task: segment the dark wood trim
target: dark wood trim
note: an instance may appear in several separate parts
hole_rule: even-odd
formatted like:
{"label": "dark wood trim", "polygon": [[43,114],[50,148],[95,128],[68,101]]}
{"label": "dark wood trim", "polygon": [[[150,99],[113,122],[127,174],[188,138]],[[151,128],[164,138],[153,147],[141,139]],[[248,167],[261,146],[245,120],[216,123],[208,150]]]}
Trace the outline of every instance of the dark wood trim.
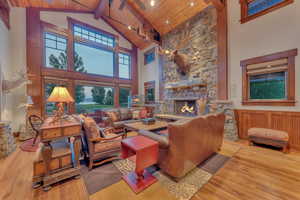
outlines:
{"label": "dark wood trim", "polygon": [[0,3],[0,18],[6,26],[9,30],[10,28],[10,9],[9,4],[7,0],[1,0]]}
{"label": "dark wood trim", "polygon": [[94,13],[93,11],[83,10],[66,9],[64,8],[47,8],[39,7],[35,7],[35,9],[38,9],[40,11],[58,12],[76,13],[88,14],[92,14]]}
{"label": "dark wood trim", "polygon": [[248,135],[247,133],[248,129],[256,127],[259,128],[267,128],[286,131],[289,135],[289,145],[294,149],[300,150],[300,112],[290,111],[277,111],[259,110],[237,109],[235,112],[235,117],[237,121],[238,132],[239,138],[243,139],[247,139]]}
{"label": "dark wood trim", "polygon": [[285,0],[285,1],[278,4],[260,12],[256,14],[249,16],[248,15],[248,1],[246,0],[240,0],[241,8],[241,22],[242,24],[252,20],[258,17],[265,15],[278,9],[286,6],[294,2],[294,0]]}
{"label": "dark wood trim", "polygon": [[296,101],[294,100],[277,100],[279,101],[273,100],[255,100],[253,101],[250,100],[246,101],[242,101],[242,105],[255,106],[295,106]]}
{"label": "dark wood trim", "polygon": [[42,86],[41,68],[43,55],[42,54],[42,28],[40,24],[40,10],[33,8],[26,8],[26,44],[27,66],[27,73],[30,74],[29,79],[31,80],[32,84],[27,85],[27,95],[32,97],[33,102],[33,106],[29,107],[28,114],[35,114],[42,117],[42,108],[43,98],[41,94],[42,90],[41,86]]}
{"label": "dark wood trim", "polygon": [[109,83],[117,83],[128,84],[132,84],[133,81],[129,79],[123,79],[111,77],[100,75],[84,73],[71,71],[43,67],[42,70],[42,76],[45,76],[63,78],[77,80],[92,81],[96,82]]}
{"label": "dark wood trim", "polygon": [[260,63],[267,62],[274,60],[283,58],[294,57],[298,55],[298,49],[291,49],[293,50],[289,50],[276,53],[266,55],[252,58],[243,60],[240,63],[242,67],[244,67],[251,64],[256,64]]}
{"label": "dark wood trim", "polygon": [[159,99],[161,102],[164,98],[164,90],[165,92],[164,83],[164,67],[163,69],[164,65],[164,59],[163,55],[159,55],[158,53],[157,57],[158,57],[159,73]]}
{"label": "dark wood trim", "polygon": [[75,42],[73,31],[73,25],[72,21],[68,19],[67,22],[68,20],[68,29],[67,34],[68,32],[67,50],[67,67],[68,65],[67,70],[70,71],[74,71],[74,40]]}
{"label": "dark wood trim", "polygon": [[217,10],[221,10],[225,8],[225,6],[224,2],[223,2],[220,0],[207,0],[212,3]]}
{"label": "dark wood trim", "polygon": [[[291,50],[285,51],[267,55],[248,59],[241,61],[240,64],[242,68],[242,105],[246,105],[259,106],[257,105],[266,106],[295,106],[296,101],[295,98],[295,58],[298,54],[298,50],[297,49],[293,49]],[[246,69],[248,65],[262,63],[280,59],[282,59],[283,58],[287,58],[288,60],[288,67],[287,88],[287,99],[283,100],[251,100],[250,101],[248,92],[249,88],[249,78],[247,74],[247,69]]]}
{"label": "dark wood trim", "polygon": [[98,32],[108,35],[115,38],[115,40],[118,40],[119,38],[119,36],[112,33],[108,32],[104,30],[94,26],[81,21],[75,19],[71,17],[67,17],[67,19],[70,23],[75,24],[77,24],[92,30]]}
{"label": "dark wood trim", "polygon": [[138,79],[139,78],[138,75],[138,49],[134,44],[133,47],[132,52],[134,52],[130,55],[132,55],[132,68],[131,72],[132,86],[132,95],[138,95],[139,82]]}
{"label": "dark wood trim", "polygon": [[105,14],[105,9],[108,8],[108,2],[110,1],[103,0],[99,0],[98,4],[95,10],[94,11],[94,15],[95,19],[98,19]]}
{"label": "dark wood trim", "polygon": [[41,24],[43,32],[47,31],[59,34],[59,35],[63,35],[67,37],[68,35],[68,29],[62,28],[55,25],[51,24],[47,22],[41,21]]}
{"label": "dark wood trim", "polygon": [[222,9],[218,9],[217,20],[217,34],[218,54],[218,58],[217,62],[218,68],[218,73],[217,96],[219,100],[227,100],[228,98],[228,32],[227,5],[227,0],[223,1],[224,8]]}

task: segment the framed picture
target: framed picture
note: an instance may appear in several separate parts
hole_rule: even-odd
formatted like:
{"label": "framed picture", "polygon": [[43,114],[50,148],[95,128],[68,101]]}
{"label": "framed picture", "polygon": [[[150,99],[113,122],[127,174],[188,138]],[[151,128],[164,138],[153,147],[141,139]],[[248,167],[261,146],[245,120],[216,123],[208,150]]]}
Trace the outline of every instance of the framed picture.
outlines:
{"label": "framed picture", "polygon": [[154,50],[156,49],[154,46],[153,48],[149,50],[144,53],[144,65],[146,65],[152,63],[155,59],[156,55],[155,54],[156,51]]}

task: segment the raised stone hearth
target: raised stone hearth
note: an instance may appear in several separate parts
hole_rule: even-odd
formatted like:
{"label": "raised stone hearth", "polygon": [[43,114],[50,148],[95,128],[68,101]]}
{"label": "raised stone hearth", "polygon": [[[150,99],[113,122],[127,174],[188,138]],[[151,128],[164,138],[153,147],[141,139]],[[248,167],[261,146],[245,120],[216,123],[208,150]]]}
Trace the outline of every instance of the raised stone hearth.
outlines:
{"label": "raised stone hearth", "polygon": [[11,153],[16,149],[16,145],[15,140],[12,133],[11,134],[11,129],[8,122],[0,122],[0,158],[6,157],[7,156]]}

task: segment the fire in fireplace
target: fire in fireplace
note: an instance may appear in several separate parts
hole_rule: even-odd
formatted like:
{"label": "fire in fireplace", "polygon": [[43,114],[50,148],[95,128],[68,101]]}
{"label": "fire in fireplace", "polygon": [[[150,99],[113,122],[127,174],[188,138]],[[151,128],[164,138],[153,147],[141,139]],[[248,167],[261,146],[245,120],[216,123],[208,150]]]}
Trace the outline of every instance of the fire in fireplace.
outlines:
{"label": "fire in fireplace", "polygon": [[197,114],[196,111],[197,110],[196,107],[196,101],[194,100],[176,100],[174,105],[175,107],[174,112],[175,110],[175,114],[189,116],[195,116]]}

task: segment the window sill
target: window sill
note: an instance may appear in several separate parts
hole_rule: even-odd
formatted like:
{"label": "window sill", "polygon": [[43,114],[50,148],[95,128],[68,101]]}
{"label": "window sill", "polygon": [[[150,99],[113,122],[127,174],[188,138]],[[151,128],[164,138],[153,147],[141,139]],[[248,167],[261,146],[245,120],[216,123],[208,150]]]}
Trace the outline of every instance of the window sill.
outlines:
{"label": "window sill", "polygon": [[295,106],[296,101],[294,100],[245,100],[247,101],[242,101],[242,105],[257,106]]}

